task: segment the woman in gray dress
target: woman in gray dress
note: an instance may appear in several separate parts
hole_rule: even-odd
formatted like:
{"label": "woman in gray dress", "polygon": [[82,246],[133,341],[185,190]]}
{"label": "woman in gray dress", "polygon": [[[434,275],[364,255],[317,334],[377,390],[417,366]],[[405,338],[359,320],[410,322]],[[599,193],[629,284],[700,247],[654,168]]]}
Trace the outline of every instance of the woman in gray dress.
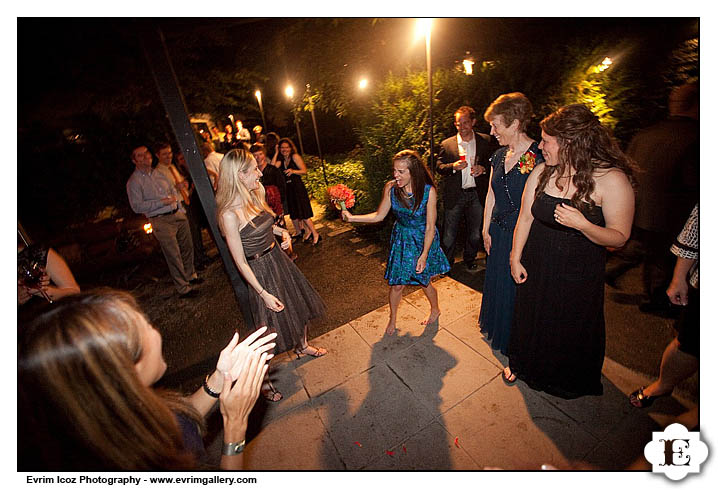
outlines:
{"label": "woman in gray dress", "polygon": [[[264,189],[260,181],[262,175],[252,154],[242,148],[228,151],[221,161],[216,198],[218,221],[238,270],[249,286],[249,301],[256,328],[266,325],[277,333],[277,353],[293,349],[297,356],[306,355],[321,357],[327,353],[326,349],[310,346],[307,341],[307,327],[310,320],[324,316],[326,309],[324,302],[299,269],[276,244],[274,235],[282,236],[282,243],[291,243],[291,238],[286,230],[274,225],[274,214],[266,202]],[[279,401],[283,397],[266,378],[263,388],[263,396],[270,401]]]}

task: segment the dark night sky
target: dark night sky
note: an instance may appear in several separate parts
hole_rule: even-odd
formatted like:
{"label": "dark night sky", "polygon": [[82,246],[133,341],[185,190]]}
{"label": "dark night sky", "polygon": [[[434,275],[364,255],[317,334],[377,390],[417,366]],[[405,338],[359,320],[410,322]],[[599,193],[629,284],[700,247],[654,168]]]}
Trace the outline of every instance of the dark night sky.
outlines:
{"label": "dark night sky", "polygon": [[[28,119],[61,117],[91,103],[90,99],[116,94],[129,82],[127,75],[138,69],[146,71],[132,19],[18,19],[18,92],[21,124]],[[467,19],[436,19],[432,34],[432,53],[434,66],[446,66],[462,58],[466,51],[480,59],[490,59],[501,55],[504,50],[534,50],[538,62],[545,63],[549,70],[551,50],[561,49],[577,36],[643,40],[632,45],[646,48],[698,29],[698,20],[649,18],[616,19],[564,18],[471,18]],[[160,19],[171,54],[180,53],[187,43],[195,53],[206,50],[206,58],[220,63],[238,54],[244,66],[251,66],[273,80],[265,93],[280,97],[285,81],[311,77],[311,66],[295,66],[291,49],[279,56],[256,56],[269,36],[280,35],[292,19],[185,19]],[[358,26],[356,41],[349,46],[337,46],[340,56],[346,52],[346,67],[338,67],[350,74],[368,73],[376,80],[388,70],[408,65],[423,67],[424,55],[420,45],[410,45],[413,32],[414,19],[382,19],[371,28],[369,19],[353,19],[343,24]],[[302,39],[292,39],[291,48],[302,50]],[[636,60],[649,60],[647,56],[636,56]]]}

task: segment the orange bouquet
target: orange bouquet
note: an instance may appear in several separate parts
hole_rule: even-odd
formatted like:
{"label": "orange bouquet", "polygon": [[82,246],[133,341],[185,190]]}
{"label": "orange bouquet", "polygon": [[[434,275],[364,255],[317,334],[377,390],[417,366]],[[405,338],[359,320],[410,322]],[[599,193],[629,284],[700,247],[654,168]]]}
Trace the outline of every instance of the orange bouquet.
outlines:
{"label": "orange bouquet", "polygon": [[336,207],[338,209],[345,210],[354,206],[355,202],[355,198],[354,191],[342,184],[337,184],[328,188],[327,191],[331,201]]}

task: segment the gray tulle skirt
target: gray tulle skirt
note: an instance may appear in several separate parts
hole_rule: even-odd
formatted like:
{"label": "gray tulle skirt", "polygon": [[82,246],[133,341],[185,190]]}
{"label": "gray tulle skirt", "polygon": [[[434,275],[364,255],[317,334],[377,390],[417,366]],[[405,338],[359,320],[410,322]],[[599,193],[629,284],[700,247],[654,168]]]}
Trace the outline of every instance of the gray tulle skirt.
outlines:
{"label": "gray tulle skirt", "polygon": [[303,274],[287,255],[283,252],[279,246],[275,246],[270,252],[263,256],[248,262],[258,281],[268,292],[278,298],[285,306],[281,312],[275,312],[267,308],[263,301],[252,287],[249,291],[250,307],[254,318],[256,329],[267,325],[270,330],[277,332],[275,353],[281,353],[301,345],[304,333],[305,325],[313,320],[326,316],[326,306],[322,299]]}

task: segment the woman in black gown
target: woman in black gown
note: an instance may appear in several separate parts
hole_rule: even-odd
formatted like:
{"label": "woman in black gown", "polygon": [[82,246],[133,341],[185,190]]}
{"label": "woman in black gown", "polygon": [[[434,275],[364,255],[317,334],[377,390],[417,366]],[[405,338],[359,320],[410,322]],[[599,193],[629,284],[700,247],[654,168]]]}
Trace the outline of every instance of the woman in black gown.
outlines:
{"label": "woman in black gown", "polygon": [[629,238],[634,210],[634,195],[631,182],[632,166],[608,131],[585,105],[575,104],[560,109],[541,121],[542,139],[540,146],[546,163],[536,166],[526,183],[510,256],[511,273],[518,286],[508,352],[510,365],[503,372],[504,382],[512,383],[519,377],[532,388],[565,398],[602,394],[601,373],[605,347],[604,300],[604,280],[606,247],[621,248]]}

